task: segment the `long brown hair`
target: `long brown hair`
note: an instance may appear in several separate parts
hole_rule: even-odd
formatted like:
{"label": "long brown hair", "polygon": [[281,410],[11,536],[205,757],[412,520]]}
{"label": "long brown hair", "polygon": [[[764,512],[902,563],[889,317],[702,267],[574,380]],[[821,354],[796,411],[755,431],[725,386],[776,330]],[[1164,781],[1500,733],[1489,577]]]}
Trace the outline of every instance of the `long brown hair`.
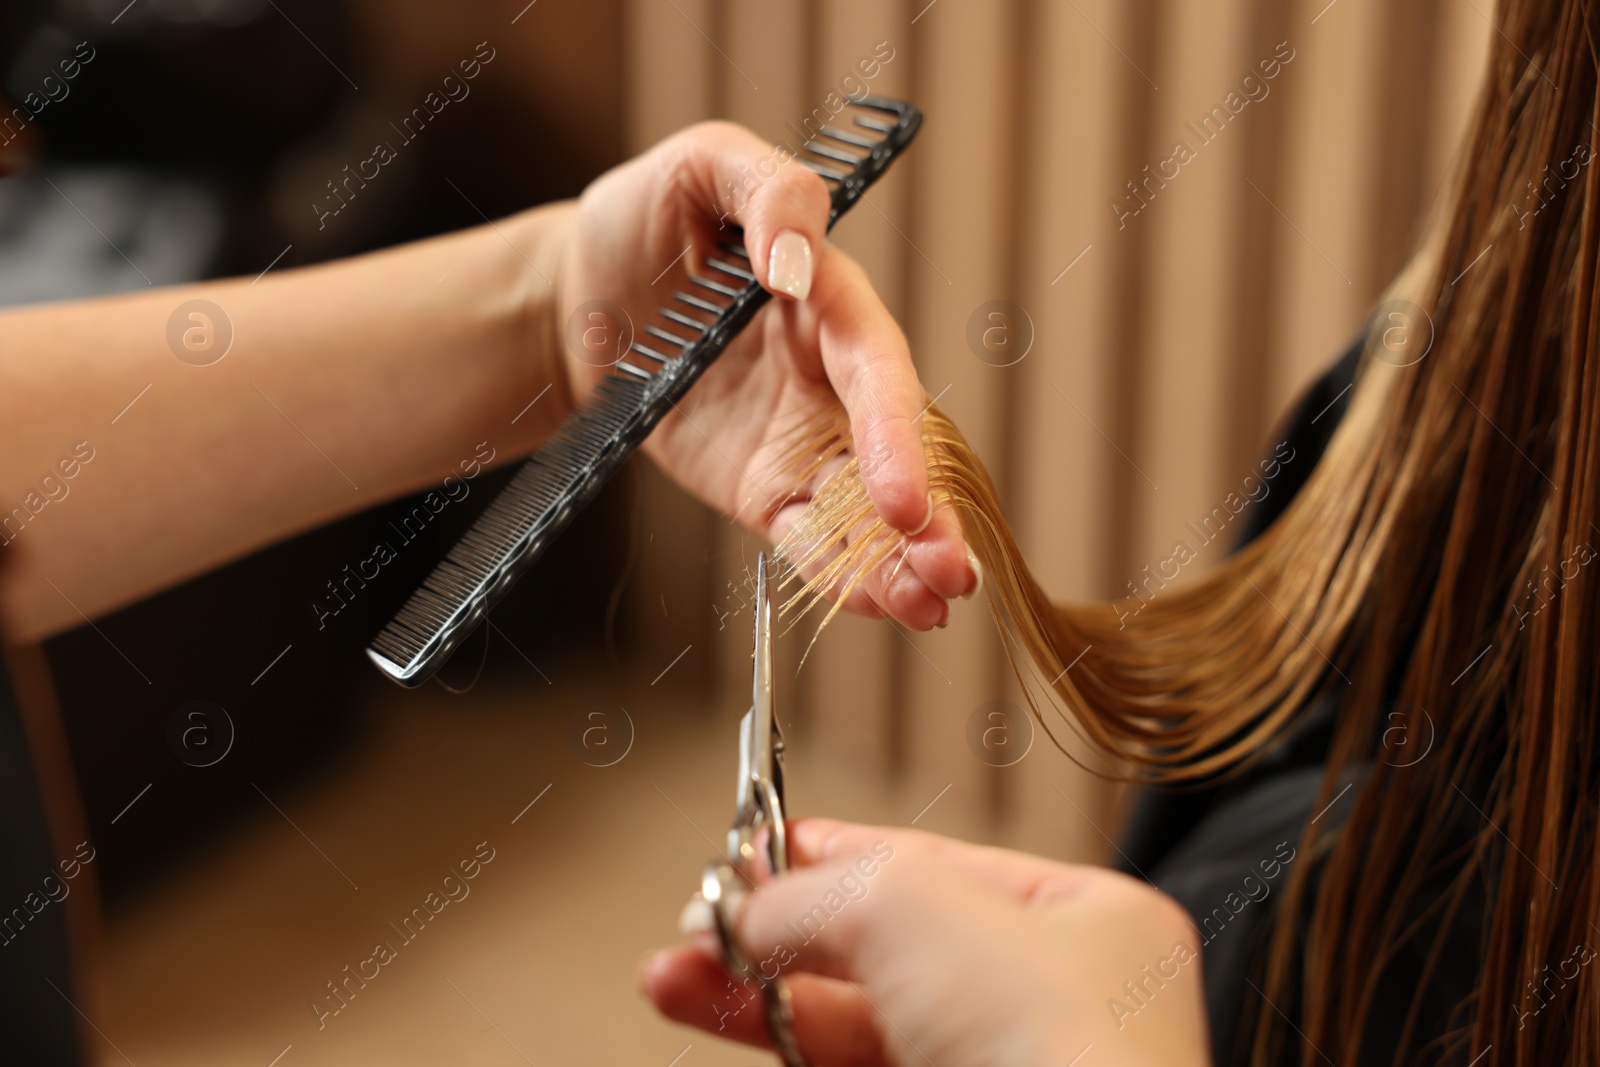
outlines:
{"label": "long brown hair", "polygon": [[[1470,891],[1488,895],[1475,990],[1454,1016],[1456,1029],[1427,1041],[1416,995],[1404,1021],[1395,1061],[1474,1060],[1475,1066],[1600,1062],[1600,983],[1589,968],[1561,981],[1558,1001],[1531,1026],[1519,1005],[1558,966],[1600,939],[1596,710],[1600,710],[1600,577],[1584,569],[1600,546],[1600,324],[1595,321],[1600,234],[1600,169],[1588,164],[1599,115],[1596,8],[1586,0],[1504,0],[1475,117],[1455,179],[1420,250],[1388,295],[1412,303],[1432,329],[1425,356],[1407,365],[1384,347],[1386,322],[1373,327],[1346,415],[1302,491],[1265,533],[1187,589],[1166,592],[1136,613],[1051,603],[1027,569],[979,459],[936,406],[923,419],[933,492],[959,509],[968,541],[986,568],[988,596],[1011,661],[1045,730],[1073,729],[1150,781],[1185,781],[1240,767],[1294,724],[1316,697],[1333,692],[1340,702],[1319,808],[1354,771],[1365,776],[1342,830],[1307,826],[1301,847],[1322,860],[1293,871],[1266,968],[1264,994],[1299,1018],[1293,1030],[1276,1010],[1257,1013],[1252,1062],[1357,1063],[1384,969],[1402,945],[1422,938],[1423,984],[1436,975],[1452,923]],[[790,604],[804,606],[873,566],[892,565],[901,539],[875,518],[853,461],[819,493],[783,549],[791,562],[824,568]],[[1396,706],[1419,709],[1436,736],[1426,759],[1381,759],[1386,714]],[[794,472],[811,473],[850,447],[847,427],[811,426]],[[1454,835],[1469,804],[1475,811],[1467,848]]]}

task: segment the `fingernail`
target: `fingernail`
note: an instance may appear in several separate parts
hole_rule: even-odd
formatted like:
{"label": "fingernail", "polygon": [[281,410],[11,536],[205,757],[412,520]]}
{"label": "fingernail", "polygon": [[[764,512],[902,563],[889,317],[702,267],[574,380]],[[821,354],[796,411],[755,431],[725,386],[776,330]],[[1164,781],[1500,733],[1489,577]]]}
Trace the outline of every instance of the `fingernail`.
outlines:
{"label": "fingernail", "polygon": [[679,931],[686,936],[714,932],[715,923],[711,905],[697,892],[687,903],[679,915]]}
{"label": "fingernail", "polygon": [[966,545],[966,557],[974,576],[974,582],[972,587],[967,593],[963,594],[963,599],[972,599],[979,595],[983,588],[984,582],[984,573],[982,565],[970,546]]}
{"label": "fingernail", "polygon": [[940,622],[936,624],[935,628],[942,630],[948,627],[952,613],[950,605],[946,603],[943,617]]}
{"label": "fingernail", "polygon": [[916,537],[926,530],[930,524],[932,520],[934,512],[934,503],[931,491],[928,496],[928,508],[926,516],[919,526],[908,532],[908,537]]}
{"label": "fingernail", "polygon": [[795,231],[787,230],[778,234],[772,243],[769,255],[768,275],[770,288],[786,294],[798,301],[804,301],[810,292],[813,274],[813,258],[811,246],[805,236]]}
{"label": "fingernail", "polygon": [[691,945],[710,958],[720,958],[721,952],[719,935],[716,930],[716,921],[712,906],[697,891],[680,912],[679,927]]}

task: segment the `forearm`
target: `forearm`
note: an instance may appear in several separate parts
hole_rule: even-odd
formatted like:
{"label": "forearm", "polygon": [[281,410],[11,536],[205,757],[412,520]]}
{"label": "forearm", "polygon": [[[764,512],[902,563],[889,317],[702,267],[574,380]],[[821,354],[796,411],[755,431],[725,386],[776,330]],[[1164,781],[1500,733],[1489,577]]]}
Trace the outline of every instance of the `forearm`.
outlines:
{"label": "forearm", "polygon": [[[26,308],[0,315],[0,553],[12,555],[0,602],[8,637],[27,640],[49,635],[297,532],[456,474],[486,440],[501,461],[529,452],[571,407],[555,315],[555,285],[569,205],[554,205],[488,226],[324,266],[93,301]],[[183,361],[168,344],[168,321],[180,305],[198,298],[221,307],[234,336],[225,357],[207,366]]]}

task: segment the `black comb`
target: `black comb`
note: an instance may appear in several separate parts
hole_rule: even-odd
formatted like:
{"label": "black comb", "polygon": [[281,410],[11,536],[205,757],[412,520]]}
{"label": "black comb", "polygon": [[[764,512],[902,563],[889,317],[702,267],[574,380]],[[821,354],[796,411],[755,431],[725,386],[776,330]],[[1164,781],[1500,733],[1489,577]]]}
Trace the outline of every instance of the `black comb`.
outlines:
{"label": "black comb", "polygon": [[[405,686],[420,685],[445,663],[545,549],[589,502],[771,296],[756,282],[742,244],[726,243],[704,260],[705,274],[689,273],[690,292],[676,291],[673,306],[658,309],[659,321],[639,331],[652,337],[649,345],[636,342],[544,446],[532,455],[374,640],[367,653],[387,676]],[[830,229],[911,141],[922,124],[922,112],[906,102],[867,96],[849,103],[806,141],[794,160],[821,175],[831,189]]]}

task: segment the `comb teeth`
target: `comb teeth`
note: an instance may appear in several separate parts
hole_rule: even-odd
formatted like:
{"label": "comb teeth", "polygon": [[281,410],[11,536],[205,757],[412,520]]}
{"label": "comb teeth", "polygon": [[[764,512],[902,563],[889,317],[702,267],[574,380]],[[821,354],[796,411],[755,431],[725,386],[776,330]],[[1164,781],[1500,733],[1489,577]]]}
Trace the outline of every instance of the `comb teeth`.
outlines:
{"label": "comb teeth", "polygon": [[[405,686],[419,685],[436,671],[586,505],[771,296],[757,284],[742,242],[720,242],[715,253],[698,257],[704,271],[688,270],[685,287],[671,294],[676,306],[658,308],[659,322],[645,323],[642,334],[678,349],[673,355],[635,339],[615,368],[513,477],[373,641],[367,653],[386,675]],[[831,183],[830,228],[914,137],[922,122],[921,112],[907,103],[871,97],[853,102],[835,120],[849,116],[851,130],[825,124],[796,157]]]}
{"label": "comb teeth", "polygon": [[682,348],[688,347],[691,342],[687,339],[680,337],[654,325],[647,325],[644,332]]}

